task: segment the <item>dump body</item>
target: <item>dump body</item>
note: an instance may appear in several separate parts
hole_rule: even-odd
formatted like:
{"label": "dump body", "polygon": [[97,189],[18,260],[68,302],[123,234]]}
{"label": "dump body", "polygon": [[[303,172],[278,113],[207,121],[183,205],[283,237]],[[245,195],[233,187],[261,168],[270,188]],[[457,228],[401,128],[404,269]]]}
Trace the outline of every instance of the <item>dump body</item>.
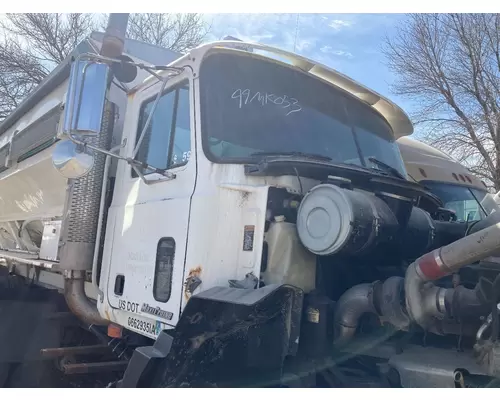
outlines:
{"label": "dump body", "polygon": [[[57,267],[60,256],[61,228],[67,200],[68,181],[53,167],[52,154],[55,145],[61,138],[64,119],[64,105],[66,98],[71,60],[80,54],[97,52],[102,43],[104,33],[94,32],[75,49],[21,104],[15,111],[0,124],[0,251],[18,253],[29,251],[33,253],[29,259],[40,259],[39,263],[45,263],[50,270],[42,270],[41,278],[44,284],[62,288],[62,277]],[[166,64],[180,56],[166,49],[127,39],[125,43],[124,54],[137,62]],[[108,97],[121,111],[114,116],[114,124],[112,138],[113,145],[121,142],[124,119],[126,111],[127,97],[124,91],[113,84],[108,93]],[[149,74],[140,70],[133,82],[127,84],[132,88],[142,82]],[[92,298],[96,298],[96,291],[90,285],[86,285]],[[23,265],[19,264],[18,269],[23,273]],[[54,223],[57,229],[52,235]]]}

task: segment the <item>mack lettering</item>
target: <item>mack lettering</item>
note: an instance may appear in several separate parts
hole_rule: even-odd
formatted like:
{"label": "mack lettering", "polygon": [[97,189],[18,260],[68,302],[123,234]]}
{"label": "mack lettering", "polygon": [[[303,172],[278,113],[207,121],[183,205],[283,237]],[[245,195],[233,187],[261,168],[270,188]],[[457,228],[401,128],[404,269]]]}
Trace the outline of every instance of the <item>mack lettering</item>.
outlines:
{"label": "mack lettering", "polygon": [[158,307],[154,307],[144,302],[141,308],[141,312],[145,313],[165,319],[170,320],[173,318],[173,313],[165,310],[163,310]]}

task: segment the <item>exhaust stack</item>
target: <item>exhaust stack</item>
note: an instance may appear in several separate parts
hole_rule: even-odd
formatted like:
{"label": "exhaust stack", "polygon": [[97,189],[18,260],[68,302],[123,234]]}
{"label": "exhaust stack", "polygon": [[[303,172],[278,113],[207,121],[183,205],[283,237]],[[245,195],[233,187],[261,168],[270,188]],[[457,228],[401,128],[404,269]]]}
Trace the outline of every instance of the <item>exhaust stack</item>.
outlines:
{"label": "exhaust stack", "polygon": [[[106,325],[110,322],[101,318],[95,304],[85,295],[85,279],[86,271],[92,270],[94,255],[97,248],[96,244],[102,239],[97,235],[99,219],[104,211],[99,208],[103,185],[107,178],[104,174],[106,156],[101,153],[96,153],[94,167],[88,174],[81,178],[70,181],[65,216],[65,243],[61,250],[61,266],[65,271],[65,284],[64,293],[67,304],[77,317],[91,325]],[[110,14],[108,24],[101,49],[100,55],[117,59],[123,52],[129,14]],[[110,148],[114,122],[115,110],[114,104],[107,102],[100,134],[87,139],[87,143],[106,150]]]}
{"label": "exhaust stack", "polygon": [[129,14],[119,13],[109,15],[108,23],[101,48],[100,55],[112,58],[117,58],[123,54],[125,37],[128,23]]}

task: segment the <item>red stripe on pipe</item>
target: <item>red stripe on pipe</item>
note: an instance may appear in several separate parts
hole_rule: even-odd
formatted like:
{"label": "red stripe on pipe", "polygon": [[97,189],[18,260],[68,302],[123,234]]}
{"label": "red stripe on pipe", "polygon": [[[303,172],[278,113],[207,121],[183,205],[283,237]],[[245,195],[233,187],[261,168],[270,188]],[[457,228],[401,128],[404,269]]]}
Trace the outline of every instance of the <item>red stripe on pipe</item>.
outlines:
{"label": "red stripe on pipe", "polygon": [[427,279],[432,280],[436,280],[442,277],[447,275],[446,271],[441,270],[437,262],[433,251],[423,256],[418,260],[418,264],[421,272]]}

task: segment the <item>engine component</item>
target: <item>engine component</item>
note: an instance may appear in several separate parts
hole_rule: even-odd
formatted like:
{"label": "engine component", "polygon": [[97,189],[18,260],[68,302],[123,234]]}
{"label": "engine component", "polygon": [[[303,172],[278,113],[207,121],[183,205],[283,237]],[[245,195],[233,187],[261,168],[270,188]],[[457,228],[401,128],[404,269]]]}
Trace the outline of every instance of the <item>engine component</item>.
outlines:
{"label": "engine component", "polygon": [[265,284],[288,284],[302,289],[306,294],[315,288],[316,266],[316,257],[305,249],[300,242],[295,224],[282,221],[272,222],[265,238],[268,249],[267,267],[262,273],[262,278]]}
{"label": "engine component", "polygon": [[467,228],[466,224],[443,221],[435,221],[425,210],[415,207],[412,208],[408,222],[405,226],[400,226],[400,231],[398,235],[400,239],[400,254],[405,259],[413,260],[426,252],[457,240],[465,236]]}
{"label": "engine component", "polygon": [[496,318],[497,322],[495,324],[493,312],[489,314],[486,320],[478,330],[476,336],[476,343],[474,347],[474,352],[478,363],[487,368],[489,375],[500,379],[500,344],[498,341],[498,315],[500,311],[500,302],[495,308]]}
{"label": "engine component", "polygon": [[390,193],[382,192],[377,193],[377,197],[381,198],[390,208],[396,217],[400,227],[406,227],[412,211],[413,205],[413,200],[405,197]]}
{"label": "engine component", "polygon": [[321,184],[311,189],[304,197],[299,207],[297,219],[297,229],[300,240],[308,250],[317,255],[330,255],[342,252],[344,254],[354,254],[365,253],[377,243],[387,241],[398,231],[398,221],[386,203],[379,198],[356,191],[342,189],[332,184]]}
{"label": "engine component", "polygon": [[479,365],[475,361],[472,352],[467,350],[462,352],[436,347],[426,347],[410,345],[402,351],[398,351],[397,347],[387,346],[379,346],[369,350],[371,355],[379,359],[388,357],[386,368],[397,372],[401,387],[408,388],[456,388],[455,379],[458,372],[462,372],[465,382],[466,387],[474,386],[475,381],[486,380],[485,385],[488,386],[487,369]]}
{"label": "engine component", "polygon": [[491,305],[486,294],[481,292],[482,286],[481,281],[473,290],[460,286],[453,289],[446,290],[445,295],[445,308],[446,314],[457,321],[461,321],[475,319],[479,316],[486,315],[491,308]]}
{"label": "engine component", "polygon": [[328,183],[316,186],[305,195],[298,210],[297,221],[297,229],[300,240],[308,250],[315,254],[323,256],[338,254],[365,257],[372,255],[377,251],[383,254],[396,254],[403,259],[414,260],[425,252],[447,244],[464,237],[467,228],[466,224],[433,220],[427,212],[411,205],[407,199],[394,195],[380,193],[376,196],[363,192],[342,188]]}
{"label": "engine component", "polygon": [[392,277],[383,282],[377,281],[370,284],[360,284],[353,287],[344,293],[336,304],[334,325],[335,339],[335,345],[341,346],[347,343],[354,335],[359,325],[359,321],[363,314],[368,313],[374,314],[379,318],[381,322],[387,322],[398,329],[403,330],[409,328],[410,320],[405,310],[402,300],[404,300],[404,279],[400,277]]}
{"label": "engine component", "polygon": [[397,328],[401,330],[408,328],[410,321],[403,304],[404,296],[404,278],[394,276],[387,279],[380,286],[380,290],[376,290],[374,298],[375,306],[378,311],[381,318]]}
{"label": "engine component", "polygon": [[401,254],[408,258],[412,258],[414,259],[430,248],[431,248],[435,239],[435,231],[434,222],[428,213],[421,209],[416,207],[414,207],[411,211],[410,217],[405,229],[401,231],[402,246],[401,247]]}
{"label": "engine component", "polygon": [[373,299],[374,287],[376,283],[370,284],[360,284],[353,287],[344,293],[336,304],[334,325],[335,333],[335,341],[337,345],[342,345],[352,338],[356,332],[360,318],[363,314],[368,313],[377,314]]}
{"label": "engine component", "polygon": [[[345,345],[354,335],[358,326],[361,316],[367,312],[376,315],[381,322],[386,322],[400,330],[408,330],[411,320],[405,307],[404,278],[393,276],[382,282],[374,282],[370,284],[359,284],[346,291],[338,301],[335,311],[335,342],[337,346]],[[446,318],[433,321],[432,325],[427,328],[434,333],[440,335],[452,334],[457,335],[474,336],[476,332],[475,324],[463,326],[458,325],[463,321],[478,322],[478,316],[487,314],[490,307],[487,297],[481,291],[481,285],[472,290],[461,286],[451,289],[440,288],[430,285],[423,289],[427,293],[426,302],[421,305],[429,314]],[[440,304],[436,310],[434,302],[439,300]]]}
{"label": "engine component", "polygon": [[410,265],[407,270],[405,280],[405,291],[407,311],[412,319],[425,329],[432,325],[433,317],[443,315],[446,311],[446,290],[435,286],[429,283],[457,271],[465,266],[497,253],[500,248],[500,222],[485,229],[476,232],[468,236],[426,254]]}

